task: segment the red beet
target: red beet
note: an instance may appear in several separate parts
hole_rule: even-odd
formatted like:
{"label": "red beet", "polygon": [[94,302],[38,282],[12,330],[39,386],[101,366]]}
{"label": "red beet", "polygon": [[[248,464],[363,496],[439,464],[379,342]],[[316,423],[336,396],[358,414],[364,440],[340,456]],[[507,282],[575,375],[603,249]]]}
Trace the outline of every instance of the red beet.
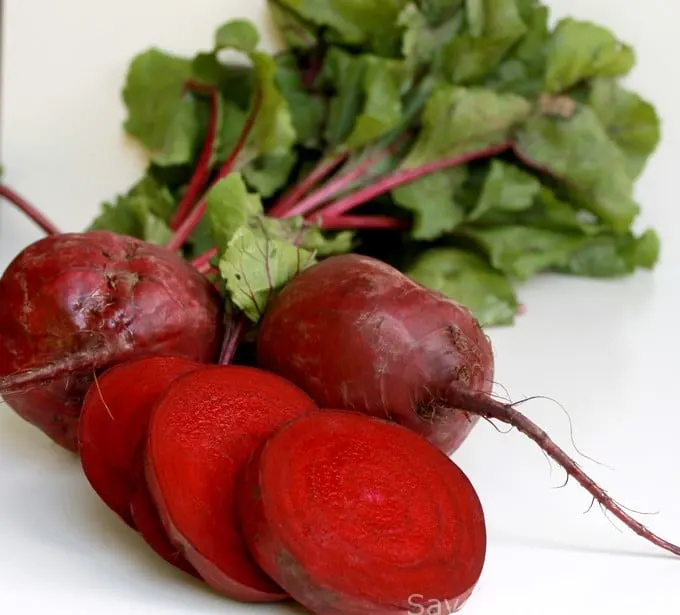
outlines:
{"label": "red beet", "polygon": [[85,398],[79,424],[79,449],[83,470],[89,482],[105,503],[127,523],[134,527],[130,511],[131,497],[136,488],[138,476],[136,465],[144,461],[137,457],[139,448],[144,445],[152,408],[158,399],[176,378],[200,367],[199,363],[188,359],[173,357],[158,356],[138,359],[118,365],[104,372],[90,388]]}
{"label": "red beet", "polygon": [[214,288],[180,256],[161,247],[105,231],[49,236],[29,246],[9,266],[0,280],[0,391],[9,405],[22,417],[39,428],[57,443],[73,451],[77,450],[77,425],[83,399],[97,372],[139,356],[166,354],[207,362],[216,358],[222,335],[222,313],[220,297]]}
{"label": "red beet", "polygon": [[256,566],[245,547],[236,521],[235,502],[236,477],[254,449],[278,427],[286,421],[315,408],[313,401],[298,388],[278,376],[254,368],[235,366],[216,366],[189,373],[174,382],[155,408],[150,425],[146,457],[146,472],[148,485],[170,539],[209,585],[233,599],[248,602],[276,601],[285,597],[285,593]]}
{"label": "red beet", "polygon": [[486,552],[486,533],[482,507],[472,485],[459,468],[427,440],[398,425],[356,413],[326,410],[305,415],[286,424],[262,445],[250,461],[239,487],[239,515],[245,537],[258,564],[300,603],[322,615],[413,613],[417,605],[442,604],[441,613],[457,611],[470,595],[481,574]]}
{"label": "red beet", "polygon": [[290,380],[308,393],[320,407],[349,409],[393,420],[423,435],[449,455],[462,443],[479,417],[508,424],[534,441],[588,491],[597,502],[639,535],[662,548],[680,556],[680,547],[657,536],[636,520],[589,477],[567,453],[555,444],[543,430],[509,404],[504,404],[490,397],[489,392],[493,375],[493,358],[491,345],[470,312],[458,304],[414,282],[395,269],[376,259],[350,254],[330,258],[304,271],[294,278],[269,305],[261,324],[257,349],[258,365]]}
{"label": "red beet", "polygon": [[137,482],[134,491],[131,496],[130,505],[130,512],[136,528],[145,541],[153,550],[157,554],[166,561],[177,568],[198,578],[197,572],[180,552],[170,541],[163,526],[143,475]]}
{"label": "red beet", "polygon": [[441,295],[427,291],[383,262],[358,255],[345,255],[328,259],[297,276],[270,305],[264,317],[258,339],[258,364],[294,382],[314,398],[320,407],[352,409],[381,418],[389,418],[422,434],[447,453],[455,452],[479,419],[442,403],[451,387],[469,391],[491,392],[494,364],[491,344],[479,325],[467,309]]}

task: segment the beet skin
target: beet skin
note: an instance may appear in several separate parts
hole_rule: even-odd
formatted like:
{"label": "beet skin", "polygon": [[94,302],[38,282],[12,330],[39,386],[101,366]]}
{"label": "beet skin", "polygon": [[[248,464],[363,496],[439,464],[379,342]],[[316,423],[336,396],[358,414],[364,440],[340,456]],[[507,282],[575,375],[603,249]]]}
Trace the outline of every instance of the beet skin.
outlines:
{"label": "beet skin", "polygon": [[34,243],[14,259],[0,280],[0,391],[11,408],[62,446],[77,451],[77,427],[83,398],[92,383],[95,373],[132,358],[155,354],[167,354],[207,363],[215,359],[221,340],[223,324],[220,297],[214,288],[181,257],[161,247],[106,231],[53,235]]}

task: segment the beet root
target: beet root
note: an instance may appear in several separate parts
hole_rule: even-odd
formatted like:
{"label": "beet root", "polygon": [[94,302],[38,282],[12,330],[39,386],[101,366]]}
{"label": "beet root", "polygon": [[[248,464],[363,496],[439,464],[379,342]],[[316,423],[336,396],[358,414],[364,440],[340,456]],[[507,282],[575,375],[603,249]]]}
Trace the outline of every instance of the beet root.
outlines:
{"label": "beet root", "polygon": [[311,395],[320,407],[343,408],[393,420],[425,436],[443,451],[451,455],[468,435],[473,424],[480,418],[509,425],[533,440],[542,450],[565,469],[600,505],[636,533],[658,547],[680,556],[680,547],[657,536],[636,520],[585,473],[574,460],[539,427],[509,404],[498,402],[489,395],[493,377],[493,359],[491,345],[472,315],[459,305],[413,282],[397,270],[373,258],[351,254],[329,258],[297,275],[269,305],[262,322],[257,347],[258,365],[290,380]]}
{"label": "beet root", "polygon": [[[199,575],[178,549],[169,540],[161,521],[144,477],[140,475],[130,499],[130,511],[135,527],[144,540],[157,555],[173,566],[197,578]],[[144,463],[142,458],[139,463]]]}
{"label": "beet root", "polygon": [[428,441],[402,426],[352,412],[326,410],[305,415],[284,425],[260,447],[250,461],[239,484],[239,515],[245,537],[258,564],[299,602],[319,615],[414,613],[418,605],[441,604],[440,613],[457,611],[471,594],[481,574],[486,554],[486,531],[482,506],[469,480],[456,465]]}
{"label": "beet root", "polygon": [[92,383],[95,373],[136,357],[157,354],[166,354],[206,362],[214,361],[221,341],[223,324],[221,301],[215,289],[181,257],[161,247],[106,231],[49,236],[31,245],[15,258],[0,280],[0,393],[11,408],[63,447],[77,452],[77,425],[84,396]]}
{"label": "beet root", "polygon": [[135,527],[130,510],[131,498],[143,473],[139,472],[137,466],[144,463],[138,451],[145,443],[151,411],[157,400],[175,379],[200,367],[200,363],[187,359],[175,357],[156,356],[137,359],[120,364],[104,372],[90,388],[85,398],[79,423],[78,439],[81,464],[86,477],[95,491],[107,505],[129,525]]}
{"label": "beet root", "polygon": [[454,386],[470,391],[491,392],[495,364],[491,344],[477,322],[466,308],[436,293],[429,292],[385,263],[372,258],[352,254],[330,258],[303,272],[293,279],[271,303],[262,321],[257,348],[258,365],[281,375],[301,387],[322,407],[351,409],[381,418],[389,418],[423,435],[449,455],[458,449],[479,418],[440,403],[442,391]]}
{"label": "beet root", "polygon": [[255,448],[284,422],[316,408],[312,400],[297,387],[276,375],[253,368],[236,366],[214,366],[195,371],[177,379],[157,404],[151,419],[146,451],[146,476],[150,491],[170,539],[208,584],[228,597],[245,602],[269,602],[285,598],[286,594],[256,566],[246,548],[236,519],[235,502],[236,477]]}

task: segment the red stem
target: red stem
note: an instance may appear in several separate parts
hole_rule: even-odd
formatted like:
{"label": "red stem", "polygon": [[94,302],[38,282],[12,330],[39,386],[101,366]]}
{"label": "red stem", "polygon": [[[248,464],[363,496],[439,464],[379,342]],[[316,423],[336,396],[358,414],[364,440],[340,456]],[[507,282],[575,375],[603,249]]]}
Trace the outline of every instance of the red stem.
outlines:
{"label": "red stem", "polygon": [[382,216],[376,215],[374,216],[340,216],[320,219],[321,228],[326,230],[345,229],[404,229],[410,226],[407,221],[388,216]]}
{"label": "red stem", "polygon": [[187,217],[191,211],[209,179],[211,171],[211,165],[217,133],[219,114],[219,94],[215,88],[211,88],[190,82],[187,87],[201,91],[207,90],[210,96],[211,109],[208,130],[198,162],[190,181],[181,199],[171,223],[171,228],[176,231]]}
{"label": "red stem", "polygon": [[62,233],[54,223],[49,220],[46,216],[22,197],[4,184],[0,184],[0,196],[14,205],[35,223],[48,235],[57,235]]}
{"label": "red stem", "polygon": [[303,180],[294,186],[275,203],[267,214],[272,217],[285,217],[289,209],[293,206],[313,188],[318,183],[325,178],[331,173],[341,164],[347,160],[350,152],[344,152],[331,158],[323,158],[319,162]]}
{"label": "red stem", "polygon": [[241,132],[237,143],[229,157],[222,166],[215,180],[204,194],[200,201],[177,230],[172,240],[168,243],[167,248],[172,251],[179,250],[189,237],[205,214],[207,199],[207,194],[214,185],[232,172],[236,165],[237,159],[251,133],[258,115],[262,99],[261,92],[257,91],[256,98],[252,110]]}
{"label": "red stem", "polygon": [[413,182],[427,175],[501,153],[512,147],[513,142],[505,142],[505,143],[467,154],[440,160],[410,169],[401,170],[381,179],[375,183],[332,203],[324,208],[319,213],[322,219],[335,218],[359,206],[400,186]]}
{"label": "red stem", "polygon": [[248,319],[243,315],[239,315],[235,321],[231,321],[225,336],[219,360],[219,365],[227,365],[231,363],[241,342],[247,331],[248,325]]}
{"label": "red stem", "polygon": [[210,265],[210,261],[218,254],[217,248],[212,248],[203,254],[199,256],[192,261],[192,265],[198,270],[201,271],[206,265]]}
{"label": "red stem", "polygon": [[447,401],[455,408],[464,408],[467,413],[479,416],[491,420],[496,420],[513,427],[536,443],[542,450],[554,460],[594,498],[604,510],[608,511],[634,532],[651,543],[676,555],[680,555],[680,546],[671,543],[653,533],[629,514],[584,472],[574,460],[548,436],[548,434],[528,418],[519,412],[510,404],[504,404],[485,395],[456,388],[450,391]]}
{"label": "red stem", "polygon": [[389,148],[380,151],[374,155],[367,158],[345,173],[330,181],[322,188],[318,190],[306,198],[299,201],[285,213],[285,217],[292,217],[300,215],[308,215],[320,206],[331,199],[340,192],[350,187],[353,182],[364,177],[364,176],[373,166],[381,161],[392,152]]}

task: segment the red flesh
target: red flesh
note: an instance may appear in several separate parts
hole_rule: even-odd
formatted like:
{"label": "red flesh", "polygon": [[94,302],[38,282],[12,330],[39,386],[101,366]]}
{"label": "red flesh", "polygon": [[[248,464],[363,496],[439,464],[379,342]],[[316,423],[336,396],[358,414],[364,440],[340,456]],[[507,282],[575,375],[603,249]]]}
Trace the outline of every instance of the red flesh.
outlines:
{"label": "red flesh", "polygon": [[461,306],[411,281],[401,273],[381,261],[357,255],[345,255],[330,258],[298,275],[269,306],[261,326],[257,347],[259,365],[289,379],[311,395],[320,407],[340,407],[394,420],[425,436],[449,455],[461,444],[480,417],[508,424],[532,440],[586,490],[600,505],[646,541],[679,556],[680,546],[661,538],[635,519],[586,474],[573,459],[550,438],[547,433],[509,404],[498,402],[489,396],[493,372],[493,359],[491,345],[472,315]]}
{"label": "red flesh", "polygon": [[441,604],[440,613],[457,611],[470,595],[481,574],[486,552],[486,531],[481,504],[469,480],[455,464],[423,438],[400,426],[356,413],[326,410],[304,416],[284,425],[252,456],[239,487],[239,515],[247,542],[259,565],[300,603],[320,615],[413,613],[418,605]]}
{"label": "red flesh", "polygon": [[0,280],[0,390],[7,402],[19,415],[39,428],[57,443],[73,451],[77,451],[77,425],[84,396],[92,383],[94,374],[119,363],[139,356],[166,354],[207,362],[215,360],[221,342],[223,319],[220,295],[187,261],[161,247],[109,232],[98,231],[82,234],[64,234],[47,237],[29,246],[9,266]]}
{"label": "red flesh", "polygon": [[298,388],[276,375],[252,368],[237,366],[215,366],[190,373],[177,380],[158,403],[151,419],[146,456],[146,473],[148,485],[170,539],[209,585],[233,599],[248,602],[276,601],[286,597],[285,593],[255,565],[246,548],[236,521],[235,500],[236,477],[255,448],[278,427],[286,421],[315,408],[313,401]]}
{"label": "red flesh", "polygon": [[179,569],[198,578],[198,574],[178,549],[173,546],[168,537],[159,516],[142,471],[130,501],[130,512],[138,531],[145,541],[162,559]]}
{"label": "red flesh", "polygon": [[301,387],[322,407],[351,409],[381,418],[389,418],[416,431],[450,454],[460,446],[478,419],[456,410],[439,406],[438,399],[453,385],[472,391],[491,392],[494,364],[490,342],[468,310],[443,296],[426,290],[381,261],[354,254],[330,258],[299,274],[270,304],[262,322],[257,346],[259,366],[279,374]]}
{"label": "red flesh", "polygon": [[90,388],[85,398],[79,424],[79,449],[83,470],[92,487],[107,505],[127,523],[134,527],[130,511],[130,502],[137,483],[136,469],[138,449],[144,444],[152,408],[158,399],[175,379],[200,367],[199,363],[188,359],[173,357],[149,357],[126,362],[106,371]]}

